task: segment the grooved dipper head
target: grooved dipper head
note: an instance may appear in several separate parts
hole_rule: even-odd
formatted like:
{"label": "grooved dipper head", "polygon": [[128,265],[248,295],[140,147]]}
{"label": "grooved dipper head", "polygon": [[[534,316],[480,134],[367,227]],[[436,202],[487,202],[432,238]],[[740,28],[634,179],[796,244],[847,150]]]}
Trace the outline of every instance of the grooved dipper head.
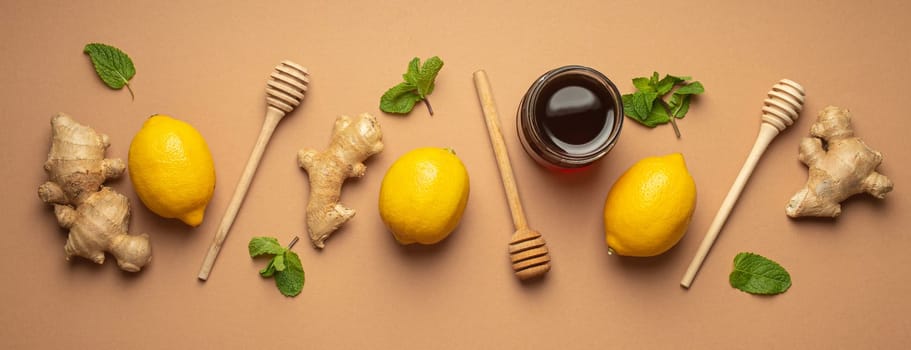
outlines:
{"label": "grooved dipper head", "polygon": [[309,73],[306,68],[288,60],[284,60],[277,66],[267,82],[266,92],[267,96],[266,100],[269,107],[288,113],[299,105],[308,90],[309,78]]}
{"label": "grooved dipper head", "polygon": [[764,100],[763,113],[761,118],[763,122],[772,125],[777,128],[779,132],[791,125],[796,121],[803,106],[805,98],[804,88],[799,84],[793,81],[786,79],[782,79],[769,91],[768,98]]}

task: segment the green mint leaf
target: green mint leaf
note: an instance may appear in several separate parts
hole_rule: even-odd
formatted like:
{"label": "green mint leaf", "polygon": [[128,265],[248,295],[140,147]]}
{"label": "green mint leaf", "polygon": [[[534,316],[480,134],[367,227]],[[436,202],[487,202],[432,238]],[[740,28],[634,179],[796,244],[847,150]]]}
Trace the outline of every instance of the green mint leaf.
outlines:
{"label": "green mint leaf", "polygon": [[408,68],[406,72],[403,76],[404,81],[412,85],[417,86],[420,78],[420,61],[418,57],[414,57],[409,63]]}
{"label": "green mint leaf", "polygon": [[259,271],[260,275],[263,277],[272,277],[276,270],[274,264],[274,257],[267,265],[266,267]]}
{"label": "green mint leaf", "polygon": [[276,271],[283,271],[286,269],[285,260],[285,252],[282,254],[276,255],[272,260],[271,262],[274,267]]}
{"label": "green mint leaf", "polygon": [[674,94],[682,95],[701,94],[704,92],[704,87],[700,82],[696,81],[697,82],[692,82],[676,90]]}
{"label": "green mint leaf", "polygon": [[418,82],[416,83],[418,94],[422,99],[431,93],[434,87],[434,82],[437,75],[444,64],[440,57],[434,56],[425,61],[420,70]]}
{"label": "green mint leaf", "polygon": [[[624,114],[646,126],[653,127],[670,122],[673,123],[675,133],[679,139],[681,137],[674,119],[682,119],[688,112],[692,95],[704,93],[704,88],[700,82],[685,83],[693,78],[689,76],[676,76],[668,74],[659,80],[659,72],[654,72],[650,77],[633,78],[633,84],[637,90],[633,93],[622,96]],[[671,94],[668,100],[667,94]],[[660,104],[660,108],[655,106]]]}
{"label": "green mint leaf", "polygon": [[387,113],[407,114],[411,111],[416,103],[422,99],[417,93],[415,86],[407,82],[403,82],[390,89],[381,97],[380,104],[380,109]]}
{"label": "green mint leaf", "polygon": [[640,91],[645,92],[655,92],[655,87],[650,84],[650,78],[640,77],[639,78],[635,78],[631,81],[633,81],[633,85]]}
{"label": "green mint leaf", "polygon": [[677,84],[683,82],[679,78],[671,75],[667,75],[659,81],[656,87],[656,90],[659,95],[663,95],[667,93]]}
{"label": "green mint leaf", "polygon": [[788,290],[791,285],[791,279],[789,273],[781,266],[775,262],[759,255],[751,253],[738,253],[734,259],[734,268],[729,277],[731,286],[747,293],[769,295],[782,293]]}
{"label": "green mint leaf", "polygon": [[90,43],[85,46],[83,52],[88,54],[97,74],[107,86],[113,89],[120,89],[126,86],[133,97],[133,92],[129,84],[129,80],[132,79],[136,72],[132,61],[128,55],[119,49],[109,45],[98,43]]}
{"label": "green mint leaf", "polygon": [[435,87],[434,81],[443,65],[443,61],[439,57],[435,56],[428,59],[421,66],[419,57],[413,58],[409,63],[407,71],[403,76],[404,82],[400,83],[386,91],[382,96],[380,100],[380,109],[387,113],[405,114],[409,113],[417,102],[424,100],[432,117],[433,111],[428,100],[426,100],[427,96],[432,93]]}
{"label": "green mint leaf", "polygon": [[621,96],[622,102],[623,104],[624,114],[631,118],[640,121],[644,119],[638,116],[635,111],[634,104],[635,94],[627,94]]}
{"label": "green mint leaf", "polygon": [[652,109],[647,117],[641,123],[649,127],[654,127],[661,124],[664,124],[670,121],[667,110],[663,105],[659,103],[656,107]]}
{"label": "green mint leaf", "polygon": [[672,115],[678,119],[682,119],[688,111],[692,95],[676,95],[676,94],[672,96],[672,102],[671,107],[673,111]]}
{"label": "green mint leaf", "polygon": [[248,247],[249,253],[251,257],[256,257],[265,254],[278,255],[283,253],[285,249],[275,238],[269,237],[255,237],[250,240]]}
{"label": "green mint leaf", "polygon": [[680,76],[666,75],[673,78],[675,78],[681,82],[692,80],[692,77],[690,76]]}
{"label": "green mint leaf", "polygon": [[634,95],[634,99],[633,101],[635,112],[641,120],[647,119],[653,108],[655,99],[657,98],[658,94],[654,92],[638,92]]}
{"label": "green mint leaf", "polygon": [[289,250],[284,255],[284,259],[286,262],[286,268],[282,271],[276,272],[274,277],[277,286],[279,290],[283,295],[291,297],[299,295],[303,287],[305,278],[303,268],[298,256],[295,252]]}

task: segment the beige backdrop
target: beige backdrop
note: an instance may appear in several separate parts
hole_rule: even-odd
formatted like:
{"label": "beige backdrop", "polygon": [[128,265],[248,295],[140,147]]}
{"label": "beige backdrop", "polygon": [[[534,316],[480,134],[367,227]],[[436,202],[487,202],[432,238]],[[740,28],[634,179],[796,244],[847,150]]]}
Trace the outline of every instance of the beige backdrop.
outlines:
{"label": "beige backdrop", "polygon": [[[3,1],[0,5],[0,116],[2,120],[3,238],[0,242],[0,348],[261,348],[283,346],[314,348],[902,348],[911,342],[908,213],[909,164],[907,100],[911,53],[908,1],[702,1],[452,1],[270,1],[239,5],[221,1],[118,5],[107,1]],[[217,167],[218,185],[204,222],[197,229],[152,215],[138,200],[127,177],[108,183],[133,201],[132,232],[151,234],[155,260],[140,274],[121,273],[112,260],[100,267],[83,260],[64,262],[65,233],[36,194],[50,142],[49,116],[61,110],[111,136],[109,157],[126,158],[130,141],[148,115],[163,112],[192,123],[208,139]],[[708,89],[679,124],[684,137],[676,140],[669,125],[650,130],[627,120],[618,146],[594,169],[564,176],[537,167],[522,151],[515,134],[514,112],[525,89],[543,71],[565,64],[587,64],[607,74],[624,93],[632,91],[631,78],[658,72],[695,76]],[[308,194],[307,176],[294,163],[299,148],[325,146],[335,116],[362,112],[374,113],[382,125],[386,150],[369,160],[366,178],[346,183],[341,200],[359,213],[318,251],[306,244],[297,245],[308,278],[300,297],[286,298],[256,272],[267,262],[248,258],[245,245],[253,235],[272,235],[286,242],[294,235],[305,236],[304,209]],[[688,234],[674,249],[655,259],[610,257],[603,242],[602,201],[616,177],[639,158],[682,151],[698,188],[698,205]],[[883,202],[862,196],[848,201],[839,220],[789,220],[784,213],[785,202],[805,183],[806,170],[797,160],[797,147],[819,110],[831,103],[852,109],[858,134],[886,156],[880,170],[895,180],[896,188]],[[450,239],[431,247],[399,246],[384,228],[375,206],[383,173],[398,156],[420,146],[454,147],[470,172],[472,193],[463,220]],[[512,227],[470,75],[478,68],[489,72],[530,225],[544,233],[553,256],[553,271],[541,282],[523,286],[512,276],[505,249]],[[264,109],[264,82],[273,66],[286,57],[310,68],[312,88],[303,105],[280,124],[209,282],[201,284],[195,276],[256,137]],[[762,98],[774,82],[784,76],[802,83],[809,93],[804,115],[770,145],[691,290],[677,285],[756,136]],[[399,80],[410,58],[434,55],[446,61],[431,98],[437,114],[431,119],[422,105],[404,118],[379,112],[379,95]],[[787,293],[772,298],[747,295],[730,287],[727,280],[735,253],[751,250],[777,260],[789,270],[795,283]],[[138,72],[132,82],[136,97],[103,86],[81,48],[95,41],[117,45],[132,56]]]}

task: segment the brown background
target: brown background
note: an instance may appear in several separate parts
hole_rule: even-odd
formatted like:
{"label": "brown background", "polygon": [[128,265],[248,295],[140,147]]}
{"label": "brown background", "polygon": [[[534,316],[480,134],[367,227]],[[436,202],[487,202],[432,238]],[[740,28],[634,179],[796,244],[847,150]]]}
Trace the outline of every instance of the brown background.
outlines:
{"label": "brown background", "polygon": [[[342,348],[899,348],[911,342],[908,213],[908,97],[911,9],[908,1],[615,2],[607,1],[454,1],[440,2],[398,1],[273,1],[239,5],[218,1],[171,4],[115,4],[108,1],[59,2],[3,1],[0,5],[0,94],[3,238],[0,242],[0,348],[261,348],[279,346]],[[132,232],[152,235],[154,262],[139,274],[121,273],[111,260],[102,266],[63,259],[64,233],[36,194],[49,144],[49,117],[62,110],[112,137],[108,157],[125,159],[131,139],[148,115],[162,112],[190,122],[207,138],[217,166],[218,186],[202,226],[194,228],[153,215],[139,202],[127,178],[108,183],[133,201]],[[514,132],[514,111],[524,91],[540,73],[563,64],[585,64],[605,72],[625,93],[632,90],[630,79],[653,71],[694,76],[708,88],[680,124],[684,138],[676,140],[669,125],[650,130],[627,120],[619,144],[599,166],[582,173],[560,176],[538,167],[522,151]],[[305,244],[297,245],[308,279],[300,297],[286,298],[256,273],[266,261],[249,259],[245,245],[253,235],[272,235],[283,241],[305,233],[303,213],[308,194],[307,176],[294,163],[298,148],[325,146],[335,115],[375,113],[384,129],[386,150],[369,160],[366,178],[345,184],[342,201],[359,213],[318,251]],[[698,205],[688,234],[674,249],[655,259],[630,259],[608,256],[603,240],[602,203],[615,178],[639,158],[682,151],[698,186]],[[839,220],[790,220],[783,214],[787,199],[805,183],[806,170],[797,160],[797,147],[819,110],[831,103],[852,109],[858,134],[886,156],[880,169],[897,184],[884,202],[861,196],[847,201]],[[445,242],[432,247],[399,246],[384,228],[375,206],[383,173],[398,156],[421,145],[453,147],[470,171],[472,193],[460,227]],[[553,269],[542,282],[523,286],[512,276],[505,250],[512,226],[470,76],[478,68],[490,75],[530,224],[544,234],[552,251]],[[195,276],[256,137],[264,109],[264,81],[275,63],[287,58],[310,67],[312,89],[302,106],[280,124],[209,282],[201,284]],[[677,285],[756,136],[761,101],[772,84],[783,76],[803,83],[809,95],[803,118],[776,139],[765,154],[691,291]],[[406,118],[379,113],[378,96],[399,80],[409,58],[436,55],[446,61],[432,98],[437,115],[429,118],[422,105]],[[790,270],[795,285],[776,298],[751,296],[731,288],[726,280],[734,254],[750,250],[775,259]],[[132,56],[138,72],[132,82],[137,98],[104,87],[93,71],[82,46],[95,41],[116,45]]]}

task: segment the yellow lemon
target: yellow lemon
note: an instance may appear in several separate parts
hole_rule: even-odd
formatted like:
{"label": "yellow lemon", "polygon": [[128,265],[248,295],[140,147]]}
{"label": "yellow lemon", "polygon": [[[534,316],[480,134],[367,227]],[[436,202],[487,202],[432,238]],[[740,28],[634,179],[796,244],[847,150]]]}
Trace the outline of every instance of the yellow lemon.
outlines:
{"label": "yellow lemon", "polygon": [[188,123],[163,115],[152,115],[133,138],[129,151],[128,168],[131,181],[137,194],[146,207],[158,215],[167,218],[176,218],[191,226],[197,226],[202,222],[205,210],[213,194],[215,185],[215,171],[211,154],[205,141],[199,132]]}
{"label": "yellow lemon", "polygon": [[684,235],[690,222],[696,204],[696,190],[695,183],[688,171],[683,156],[677,152],[666,156],[645,158],[636,163],[617,179],[607,196],[604,209],[604,222],[606,242],[610,249],[620,255],[626,256],[647,257],[662,254],[676,244]]}
{"label": "yellow lemon", "polygon": [[461,161],[451,149],[435,148],[418,148],[407,153],[394,162],[386,173],[381,186],[379,197],[379,209],[382,220],[400,244],[434,244],[446,238],[457,227],[466,206],[470,190],[468,173]]}

